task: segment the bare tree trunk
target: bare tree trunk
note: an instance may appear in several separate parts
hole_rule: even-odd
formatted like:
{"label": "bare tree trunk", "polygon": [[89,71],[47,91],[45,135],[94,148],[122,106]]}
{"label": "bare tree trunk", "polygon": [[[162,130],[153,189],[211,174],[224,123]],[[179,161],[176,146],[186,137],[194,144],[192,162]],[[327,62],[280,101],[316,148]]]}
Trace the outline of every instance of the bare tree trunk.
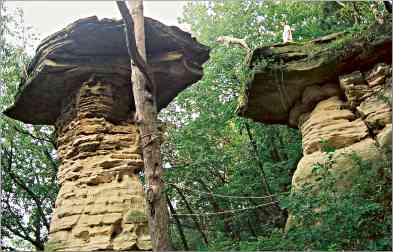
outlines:
{"label": "bare tree trunk", "polygon": [[[134,98],[135,98],[136,112],[140,117],[140,121],[141,141],[143,150],[144,166],[144,170],[146,182],[146,196],[150,233],[153,247],[153,251],[170,250],[168,230],[169,217],[164,192],[164,184],[162,179],[163,173],[162,163],[160,149],[160,141],[157,120],[156,96],[154,91],[151,95],[152,99],[146,98],[147,88],[145,76],[141,72],[139,68],[135,67],[132,70],[132,78]],[[135,37],[137,49],[146,63],[145,34],[144,29],[143,0],[133,0],[129,2],[131,9],[131,14],[134,20]]]}
{"label": "bare tree trunk", "polygon": [[[132,74],[131,78],[136,110],[137,120],[141,134],[141,140],[144,162],[144,170],[146,185],[146,198],[147,212],[150,234],[152,242],[153,251],[172,250],[169,243],[168,230],[169,216],[164,191],[164,184],[162,178],[163,172],[160,149],[160,140],[157,122],[157,115],[155,88],[146,61],[145,34],[144,29],[143,0],[133,0],[128,2],[132,10],[130,15],[124,2],[118,1],[117,4],[124,20],[126,26],[127,42],[128,51],[132,60],[131,68]],[[134,43],[135,48],[131,48]]]}

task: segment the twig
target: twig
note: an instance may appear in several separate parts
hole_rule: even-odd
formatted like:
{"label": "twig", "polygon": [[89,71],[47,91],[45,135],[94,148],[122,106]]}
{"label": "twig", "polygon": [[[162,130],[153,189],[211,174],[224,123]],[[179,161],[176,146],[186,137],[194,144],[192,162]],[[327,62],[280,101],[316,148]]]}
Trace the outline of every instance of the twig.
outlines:
{"label": "twig", "polygon": [[227,210],[219,212],[198,213],[190,214],[175,214],[178,216],[204,216],[221,215],[231,213],[233,213],[245,211],[254,209],[267,206],[277,204],[278,202],[276,201],[258,205],[254,207],[245,208],[241,209],[235,209]]}
{"label": "twig", "polygon": [[226,36],[219,36],[216,40],[216,42],[221,43],[227,46],[230,44],[238,45],[239,46],[245,49],[246,49],[247,52],[249,52],[251,51],[250,47],[249,47],[244,39],[242,39]]}

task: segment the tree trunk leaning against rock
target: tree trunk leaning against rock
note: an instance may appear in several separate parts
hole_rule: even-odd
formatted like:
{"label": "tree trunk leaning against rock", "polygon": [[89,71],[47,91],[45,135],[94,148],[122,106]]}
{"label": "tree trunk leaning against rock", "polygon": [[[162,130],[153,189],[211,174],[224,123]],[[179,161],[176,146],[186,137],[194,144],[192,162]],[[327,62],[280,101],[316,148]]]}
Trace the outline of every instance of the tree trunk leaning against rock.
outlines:
{"label": "tree trunk leaning against rock", "polygon": [[[152,80],[149,76],[149,69],[143,69],[144,66],[148,66],[148,64],[139,64],[133,56],[140,54],[142,60],[146,62],[145,38],[143,10],[143,0],[136,0],[134,1],[129,1],[132,12],[132,17],[125,12],[127,8],[124,2],[117,2],[120,11],[126,24],[127,44],[129,52],[136,49],[137,53],[130,53],[132,73],[131,80],[132,80],[136,111],[136,119],[139,125],[141,136],[141,141],[144,160],[144,170],[146,181],[146,190],[147,212],[151,237],[152,241],[153,251],[170,250],[168,231],[169,217],[164,192],[164,184],[162,178],[163,172],[160,149],[160,140],[157,122],[157,110],[156,103],[155,86]],[[136,48],[130,48],[134,39]],[[134,34],[130,31],[134,30]]]}

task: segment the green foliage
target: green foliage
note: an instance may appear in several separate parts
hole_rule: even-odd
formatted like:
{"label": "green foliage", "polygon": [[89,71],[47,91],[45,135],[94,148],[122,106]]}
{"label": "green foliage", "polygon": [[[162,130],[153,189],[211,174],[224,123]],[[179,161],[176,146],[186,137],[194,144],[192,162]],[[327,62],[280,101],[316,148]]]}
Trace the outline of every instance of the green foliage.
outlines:
{"label": "green foliage", "polygon": [[[314,166],[313,172],[318,178],[318,183],[305,186],[299,191],[292,194],[288,200],[288,207],[293,217],[293,222],[299,224],[288,231],[287,239],[294,242],[293,249],[330,250],[391,250],[391,155],[386,155],[386,159],[382,159],[378,161],[364,161],[354,152],[350,158],[355,162],[355,167],[351,168],[356,172],[350,176],[340,173],[332,173],[334,162],[332,158],[334,151],[328,150],[326,162]],[[339,185],[343,180],[349,184],[343,187]]]}
{"label": "green foliage", "polygon": [[[391,154],[386,152],[386,158],[376,161],[364,161],[355,153],[349,156],[355,163],[356,176],[347,177],[350,181],[350,186],[339,188],[336,183],[343,180],[343,176],[332,172],[334,164],[332,157],[335,151],[330,148],[324,163],[314,165],[313,174],[319,178],[317,183],[305,185],[299,190],[286,197],[281,198],[281,206],[289,210],[291,214],[291,227],[286,233],[279,229],[272,228],[268,235],[258,237],[256,241],[240,241],[238,248],[242,250],[345,250],[391,250],[391,229],[392,225],[391,214]],[[220,245],[217,249],[224,249]]]}
{"label": "green foliage", "polygon": [[[239,48],[228,48],[214,43],[216,36],[228,35],[241,38],[245,37],[250,46],[254,47],[259,44],[259,33],[257,25],[248,25],[257,22],[256,2],[248,1],[226,1],[212,3],[211,8],[205,3],[191,3],[186,7],[183,21],[189,23],[198,40],[212,47],[211,60],[204,65],[204,78],[198,83],[179,95],[160,116],[162,120],[168,122],[167,140],[163,147],[164,161],[167,167],[165,180],[170,183],[187,185],[196,191],[182,191],[188,204],[195,213],[214,212],[253,207],[272,200],[268,198],[262,199],[244,198],[246,199],[216,197],[208,194],[202,194],[197,191],[210,192],[216,194],[242,196],[264,196],[288,191],[292,174],[301,155],[301,145],[298,131],[285,127],[262,125],[237,116],[236,110],[242,87],[253,73],[244,67],[245,51]],[[239,241],[268,232],[267,225],[282,227],[285,223],[285,213],[273,205],[264,208],[258,208],[242,212],[230,213],[224,216],[198,216],[197,220],[209,241],[208,245],[204,244],[200,232],[189,229],[197,229],[191,217],[181,217],[182,224],[185,228],[187,239],[191,240],[190,249],[233,249],[238,248]],[[185,202],[173,187],[168,187],[168,195],[176,202],[177,211],[181,213],[189,213]],[[180,240],[173,231],[172,236],[175,241]],[[212,15],[208,14],[213,11],[220,14]]]}
{"label": "green foliage", "polygon": [[147,218],[145,213],[140,211],[141,210],[132,210],[127,213],[127,221],[132,222],[147,222]]}
{"label": "green foliage", "polygon": [[[338,235],[330,235],[331,242],[326,246],[322,231],[310,232],[311,224],[302,229],[285,233],[284,228],[288,211],[310,215],[314,213],[309,205],[316,204],[317,200],[311,197],[297,198],[293,195],[285,196],[290,191],[291,177],[302,154],[300,137],[298,131],[282,126],[261,124],[236,116],[238,101],[245,100],[244,87],[252,76],[245,63],[246,54],[244,49],[219,44],[215,42],[218,36],[228,36],[245,39],[251,49],[265,45],[281,42],[282,22],[286,20],[295,30],[294,35],[295,45],[328,34],[345,30],[356,32],[376,21],[368,5],[356,2],[355,7],[361,8],[354,18],[354,12],[347,11],[354,5],[344,2],[345,8],[333,5],[333,9],[328,12],[324,9],[328,2],[270,1],[229,1],[189,2],[184,9],[184,14],[180,21],[190,25],[193,35],[201,42],[211,47],[210,60],[204,66],[204,75],[203,79],[179,95],[160,115],[161,119],[168,123],[166,142],[162,147],[164,162],[166,169],[165,181],[168,185],[167,192],[172,201],[176,201],[176,212],[181,213],[195,213],[218,212],[247,208],[271,201],[270,194],[277,195],[272,198],[280,203],[279,209],[273,205],[221,215],[197,216],[179,216],[190,250],[302,250],[308,248],[331,249],[350,248],[347,243],[338,241]],[[349,227],[350,216],[346,215],[348,211],[341,212],[337,203],[326,210],[328,215],[339,211]],[[182,247],[176,227],[171,226],[171,234],[172,240],[177,248]],[[219,195],[244,196],[268,196],[264,199],[224,197]],[[178,190],[170,184],[184,185],[191,189]],[[312,219],[299,215],[300,219],[312,223]],[[323,195],[327,203],[331,202],[327,192]],[[207,236],[208,243],[205,244],[202,232]],[[327,223],[331,224],[334,219],[331,215]],[[355,248],[366,248],[363,243]],[[269,65],[273,62],[261,62],[261,64]],[[344,203],[349,205],[351,197]],[[306,199],[311,201],[304,205]]]}
{"label": "green foliage", "polygon": [[[1,229],[3,245],[17,249],[34,249],[43,250],[43,245],[47,238],[52,210],[58,189],[56,176],[58,163],[55,158],[54,143],[52,136],[52,129],[48,127],[27,125],[0,114],[0,151],[2,195],[1,199],[2,215]],[[19,11],[15,13],[3,12],[1,17],[2,33],[0,57],[0,79],[1,83],[0,90],[0,112],[11,105],[18,88],[20,77],[26,64],[30,59],[26,53],[27,41],[31,42],[34,38],[29,33],[23,22],[23,13]]]}
{"label": "green foliage", "polygon": [[[323,35],[345,30],[349,33],[332,46],[339,49],[350,36],[373,23],[382,9],[380,4],[342,2],[344,7],[336,2],[314,2],[259,0],[221,1],[206,2],[194,1],[186,4],[181,22],[190,24],[193,34],[201,42],[211,47],[210,61],[204,65],[204,76],[201,81],[180,94],[159,116],[167,124],[166,141],[162,148],[168,197],[176,204],[177,214],[188,213],[201,214],[194,216],[179,216],[190,250],[293,250],[316,249],[326,250],[359,249],[391,249],[391,215],[384,213],[390,209],[391,172],[388,165],[365,162],[354,156],[361,176],[355,176],[351,190],[341,191],[332,189],[338,178],[328,170],[334,164],[331,158],[325,163],[314,166],[314,173],[320,177],[317,191],[312,185],[306,186],[300,191],[289,195],[292,175],[302,154],[299,131],[282,126],[259,124],[237,116],[238,99],[245,99],[246,95],[242,93],[254,73],[246,67],[246,53],[243,49],[224,46],[215,42],[217,36],[230,36],[245,39],[251,49],[282,41],[282,23],[286,20],[294,30],[294,47]],[[0,115],[0,146],[2,170],[2,205],[3,211],[1,231],[5,241],[17,248],[24,248],[26,242],[41,250],[47,238],[49,222],[58,188],[56,184],[57,162],[52,138],[53,129],[49,127],[25,125]],[[24,66],[29,59],[25,52],[30,36],[29,30],[23,24],[21,15],[1,15],[1,44],[0,75],[1,85],[0,111],[12,104]],[[182,242],[174,222],[170,227],[172,242],[175,248],[182,248]],[[298,224],[288,232],[283,232],[289,211]],[[270,66],[273,62],[267,60],[259,62],[260,67]],[[323,150],[331,156],[336,150],[327,147]],[[129,218],[140,218],[139,213],[132,213]],[[47,245],[46,250],[52,250],[56,243]],[[203,213],[221,212],[216,215],[203,215]],[[376,6],[376,12],[371,10],[371,6]],[[179,185],[190,189],[179,189]]]}

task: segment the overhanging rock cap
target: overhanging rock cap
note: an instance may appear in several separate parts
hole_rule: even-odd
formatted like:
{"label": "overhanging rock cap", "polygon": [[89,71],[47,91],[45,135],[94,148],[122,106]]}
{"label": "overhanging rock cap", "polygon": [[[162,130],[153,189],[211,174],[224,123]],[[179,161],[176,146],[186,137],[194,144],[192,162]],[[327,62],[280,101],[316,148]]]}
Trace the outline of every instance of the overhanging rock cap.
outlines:
{"label": "overhanging rock cap", "polygon": [[[22,78],[14,104],[3,113],[8,116],[26,123],[39,124],[54,124],[60,112],[63,98],[69,95],[94,73],[111,76],[118,81],[130,87],[130,63],[125,43],[124,26],[121,20],[104,19],[100,20],[95,16],[78,20],[60,31],[44,39],[38,47],[35,55],[27,70],[27,75]],[[146,47],[148,62],[152,69],[157,87],[157,101],[159,110],[168,105],[176,96],[182,90],[201,79],[203,74],[202,65],[209,57],[209,48],[199,43],[187,33],[174,26],[167,26],[153,19],[145,17],[145,25]],[[132,94],[129,100],[130,107],[134,106]]]}
{"label": "overhanging rock cap", "polygon": [[[391,21],[386,21],[384,25],[377,25],[370,28],[370,30],[357,38],[344,32],[336,33],[304,43],[295,43],[279,44],[258,48],[248,55],[248,65],[254,74],[243,90],[238,109],[238,114],[256,121],[269,124],[288,124],[293,127],[297,126],[289,122],[290,111],[299,101],[308,86],[338,83],[339,75],[347,74],[353,71],[370,69],[375,64],[380,62],[391,63],[392,43]],[[326,89],[331,89],[331,85],[327,85]]]}

